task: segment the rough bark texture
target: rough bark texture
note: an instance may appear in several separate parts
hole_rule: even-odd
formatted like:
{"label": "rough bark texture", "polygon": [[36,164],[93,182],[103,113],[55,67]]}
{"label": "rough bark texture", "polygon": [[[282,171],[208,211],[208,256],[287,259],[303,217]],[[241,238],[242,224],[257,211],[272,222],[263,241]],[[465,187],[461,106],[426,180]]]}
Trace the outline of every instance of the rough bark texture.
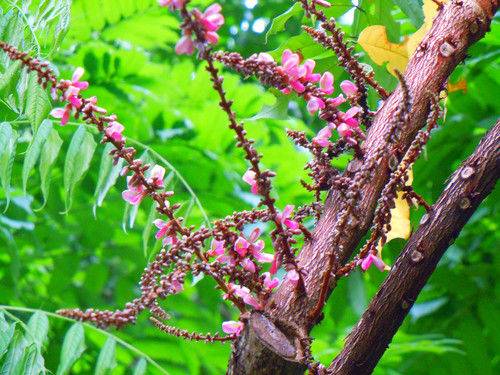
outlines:
{"label": "rough bark texture", "polygon": [[348,337],[343,350],[332,363],[329,369],[332,374],[351,374],[361,375],[371,373],[385,351],[394,335],[399,328],[414,302],[446,250],[456,238],[467,221],[481,202],[492,190],[500,174],[500,122],[497,122],[480,144],[472,156],[468,158],[454,174],[450,182],[429,214],[425,215],[418,230],[414,233],[385,281],[356,326]]}
{"label": "rough bark texture", "polygon": [[[314,231],[312,238],[301,251],[298,257],[299,265],[305,272],[306,293],[297,294],[289,283],[284,282],[266,307],[266,313],[271,316],[276,326],[288,337],[290,342],[294,344],[298,335],[308,332],[317,321],[312,321],[307,316],[316,306],[321,288],[322,275],[332,251],[336,251],[340,263],[345,262],[351,256],[359,241],[369,228],[377,200],[383,187],[387,181],[390,171],[388,167],[389,149],[386,143],[398,109],[403,104],[403,93],[400,85],[379,110],[369,131],[364,145],[365,157],[363,161],[355,160],[349,164],[347,175],[351,177],[367,163],[378,148],[388,149],[369,184],[362,187],[360,199],[356,207],[356,217],[344,232],[338,248],[332,249],[332,234],[344,201],[338,191],[331,190],[325,204],[325,210]],[[443,7],[434,21],[433,26],[424,39],[409,63],[404,77],[413,101],[413,105],[399,142],[400,150],[405,151],[409,146],[417,131],[424,126],[429,112],[429,97],[438,93],[445,87],[448,77],[456,66],[464,60],[468,47],[483,36],[489,29],[492,17],[498,6],[497,0],[456,0]],[[284,374],[291,375],[304,373],[304,366],[286,359],[279,355],[280,348],[273,349],[272,343],[264,343],[247,330],[253,330],[253,324],[247,324],[245,332],[234,345],[232,355],[228,368],[228,374]]]}

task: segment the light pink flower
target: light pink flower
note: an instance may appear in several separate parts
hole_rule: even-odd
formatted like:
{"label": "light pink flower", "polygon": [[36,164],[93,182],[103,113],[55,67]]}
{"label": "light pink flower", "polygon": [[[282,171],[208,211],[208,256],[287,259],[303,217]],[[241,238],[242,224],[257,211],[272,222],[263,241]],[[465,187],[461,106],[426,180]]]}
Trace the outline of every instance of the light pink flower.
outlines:
{"label": "light pink flower", "polygon": [[256,60],[260,62],[274,62],[274,58],[269,54],[264,52],[257,54]]}
{"label": "light pink flower", "polygon": [[244,237],[240,236],[239,236],[234,245],[234,251],[241,257],[245,257],[250,246],[250,244]]}
{"label": "light pink flower", "polygon": [[334,86],[333,85],[334,79],[333,75],[329,72],[325,72],[321,77],[320,82],[320,88],[324,93],[328,95],[332,94],[334,90]]}
{"label": "light pink flower", "polygon": [[207,8],[199,18],[200,22],[203,26],[206,31],[217,31],[224,23],[224,18],[221,13],[222,7],[218,3],[214,3]]}
{"label": "light pink flower", "polygon": [[124,141],[124,137],[122,135],[123,129],[124,131],[124,127],[121,123],[114,121],[113,121],[109,123],[109,125],[105,128],[105,132],[106,136],[115,141],[118,142]]}
{"label": "light pink flower", "polygon": [[133,205],[139,205],[142,200],[146,194],[144,186],[133,179],[132,176],[128,176],[127,181],[128,189],[123,192],[122,195],[123,199]]}
{"label": "light pink flower", "polygon": [[295,269],[291,269],[293,270],[288,271],[286,275],[286,279],[295,286],[297,286],[300,278],[298,273]]}
{"label": "light pink flower", "polygon": [[98,106],[97,105],[97,97],[95,96],[93,96],[87,99],[86,98],[86,103],[84,107],[82,108],[82,112],[89,112],[87,111],[97,112],[102,114],[106,113],[106,110],[105,109]]}
{"label": "light pink flower", "polygon": [[310,114],[313,114],[319,110],[325,108],[325,104],[323,100],[317,97],[313,96],[311,96],[307,104],[307,108]]}
{"label": "light pink flower", "polygon": [[229,284],[230,287],[234,294],[239,297],[247,304],[251,306],[256,309],[262,309],[262,306],[258,300],[253,296],[251,294],[250,290],[246,287],[245,287],[238,285],[233,284]]}
{"label": "light pink flower", "polygon": [[150,175],[151,176],[147,179],[148,183],[153,185],[158,188],[162,188],[164,187],[164,183],[163,179],[165,174],[165,170],[162,166],[156,165],[151,169]]}
{"label": "light pink flower", "polygon": [[349,97],[355,96],[357,94],[358,90],[357,86],[353,83],[351,81],[345,80],[341,82],[340,87],[343,92]]}
{"label": "light pink flower", "polygon": [[295,230],[299,228],[299,223],[296,221],[290,219],[290,217],[294,209],[294,205],[288,205],[284,208],[283,212],[277,215],[277,219],[284,225],[288,227],[290,229]]}
{"label": "light pink flower", "polygon": [[266,272],[262,274],[264,277],[264,285],[267,289],[271,290],[275,288],[279,285],[280,282],[278,278],[274,277],[275,278],[272,278],[270,272]]}
{"label": "light pink flower", "polygon": [[338,96],[332,99],[328,99],[328,104],[336,107],[346,102],[346,98],[341,94],[338,95]]}
{"label": "light pink flower", "polygon": [[355,128],[359,127],[359,123],[356,117],[362,110],[360,107],[356,106],[351,108],[346,112],[344,113],[340,111],[339,110],[338,116],[340,120],[353,128]]}
{"label": "light pink flower", "polygon": [[328,125],[320,130],[317,134],[312,140],[313,142],[314,143],[322,147],[327,147],[331,145],[330,139],[332,135],[331,125]]}
{"label": "light pink flower", "polygon": [[321,74],[317,73],[313,73],[314,68],[316,63],[315,61],[311,59],[306,59],[303,65],[305,69],[305,73],[303,77],[304,80],[308,82],[315,83],[321,80]]}
{"label": "light pink flower", "polygon": [[185,2],[185,0],[158,0],[158,4],[163,7],[167,7],[171,10],[181,9],[183,6]]}
{"label": "light pink flower", "polygon": [[384,263],[382,259],[375,255],[371,253],[361,261],[361,267],[363,271],[365,271],[373,264],[382,272],[389,269],[389,267]]}
{"label": "light pink flower", "polygon": [[354,134],[353,130],[350,126],[345,123],[341,123],[337,128],[337,131],[340,136],[345,138],[352,137],[353,133]]}
{"label": "light pink flower", "polygon": [[184,287],[184,286],[177,278],[173,278],[171,281],[171,290],[172,294],[177,294],[183,291]]}
{"label": "light pink flower", "polygon": [[240,335],[244,328],[244,323],[237,321],[226,321],[222,323],[222,329],[225,333],[230,334],[234,334],[238,337]]}
{"label": "light pink flower", "polygon": [[249,253],[260,263],[270,263],[275,257],[271,254],[262,252],[265,246],[264,240],[258,238],[260,235],[260,228],[255,228],[251,233],[249,237],[250,246],[248,249]]}
{"label": "light pink flower", "polygon": [[256,272],[256,266],[254,262],[247,258],[246,258],[241,262],[244,270],[254,273]]}
{"label": "light pink flower", "polygon": [[207,253],[207,255],[212,256],[217,256],[224,255],[224,247],[225,243],[226,242],[214,239],[213,239],[211,243],[211,248]]}
{"label": "light pink flower", "polygon": [[332,4],[325,0],[313,0],[313,3],[317,4],[324,7],[330,7],[331,5]]}
{"label": "light pink flower", "polygon": [[62,126],[66,125],[69,120],[70,114],[71,114],[72,106],[69,104],[63,108],[54,108],[50,113],[51,116],[58,119],[61,119],[61,126]]}
{"label": "light pink flower", "polygon": [[185,35],[180,38],[175,47],[175,52],[178,54],[187,54],[189,55],[193,53],[194,49],[194,44],[191,38],[191,35]]}
{"label": "light pink flower", "polygon": [[256,173],[252,170],[250,169],[246,171],[242,178],[244,182],[245,182],[251,186],[251,192],[254,194],[258,194],[258,184],[256,178]]}
{"label": "light pink flower", "polygon": [[161,239],[163,237],[165,237],[170,226],[170,223],[166,221],[159,219],[157,219],[153,221],[154,225],[159,229],[155,235],[156,240],[157,239]]}

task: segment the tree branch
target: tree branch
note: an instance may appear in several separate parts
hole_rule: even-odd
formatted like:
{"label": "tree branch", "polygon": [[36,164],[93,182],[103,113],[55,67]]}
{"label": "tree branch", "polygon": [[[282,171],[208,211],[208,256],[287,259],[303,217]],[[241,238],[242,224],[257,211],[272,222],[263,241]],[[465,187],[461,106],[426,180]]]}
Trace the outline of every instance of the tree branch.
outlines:
{"label": "tree branch", "polygon": [[452,176],[448,185],[428,214],[424,215],[419,229],[414,233],[393,267],[391,272],[354,329],[350,334],[341,353],[335,359],[328,370],[332,374],[354,374],[359,375],[371,373],[385,351],[393,337],[446,250],[458,235],[465,224],[485,197],[492,191],[500,174],[500,122],[499,120],[481,142],[475,151]]}
{"label": "tree branch", "polygon": [[[266,307],[266,312],[273,320],[275,325],[295,343],[298,331],[308,331],[322,318],[311,320],[308,315],[317,305],[323,279],[322,275],[332,255],[337,257],[337,268],[347,261],[370,226],[377,201],[390,173],[388,162],[394,148],[389,143],[393,126],[403,102],[403,91],[400,85],[386,101],[375,117],[364,144],[365,160],[355,160],[350,163],[345,175],[353,179],[358,172],[366,170],[376,162],[377,167],[370,177],[370,182],[362,186],[354,212],[349,216],[347,227],[342,229],[339,240],[333,241],[339,215],[345,211],[345,199],[341,192],[332,189],[326,201],[324,213],[317,225],[310,240],[303,248],[298,257],[298,264],[304,271],[305,293],[297,293],[289,282],[284,282]],[[496,0],[455,0],[444,6],[435,19],[432,27],[409,62],[404,78],[413,101],[413,105],[399,137],[397,148],[404,154],[419,129],[423,127],[429,113],[429,98],[441,91],[454,68],[465,59],[467,48],[482,37],[489,29],[492,17],[499,4]],[[304,364],[296,363],[290,369],[290,361],[269,352],[280,353],[271,343],[264,343],[260,340],[245,341],[254,334],[243,334],[234,347],[228,370],[228,374],[303,374]],[[274,368],[285,369],[266,373],[266,363]],[[251,322],[245,329],[254,330]],[[334,287],[334,279],[329,287]]]}

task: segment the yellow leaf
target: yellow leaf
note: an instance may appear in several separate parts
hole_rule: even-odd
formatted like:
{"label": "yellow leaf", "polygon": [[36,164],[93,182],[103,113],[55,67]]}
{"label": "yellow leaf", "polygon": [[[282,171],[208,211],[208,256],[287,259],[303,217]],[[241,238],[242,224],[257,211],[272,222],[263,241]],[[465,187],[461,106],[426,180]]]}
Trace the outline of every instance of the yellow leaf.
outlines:
{"label": "yellow leaf", "polygon": [[427,32],[431,29],[433,21],[438,11],[438,7],[436,3],[431,0],[424,0],[423,6],[424,18],[424,22],[420,28],[413,34],[405,38],[404,42],[400,44],[389,42],[385,26],[378,25],[368,26],[360,33],[358,41],[362,48],[366,51],[369,56],[376,64],[381,65],[387,63],[387,69],[391,74],[395,75],[394,69],[396,69],[403,73],[410,58]]}
{"label": "yellow leaf", "polygon": [[448,92],[452,93],[450,92],[463,91],[465,94],[467,91],[467,82],[465,79],[461,79],[456,83],[448,83],[447,90],[448,88]]}
{"label": "yellow leaf", "polygon": [[408,61],[408,56],[406,48],[404,45],[392,43],[388,40],[385,26],[377,25],[369,26],[362,31],[359,36],[358,42],[376,64],[381,65],[387,62],[387,68],[390,73],[394,75],[394,68],[402,72],[404,71]]}

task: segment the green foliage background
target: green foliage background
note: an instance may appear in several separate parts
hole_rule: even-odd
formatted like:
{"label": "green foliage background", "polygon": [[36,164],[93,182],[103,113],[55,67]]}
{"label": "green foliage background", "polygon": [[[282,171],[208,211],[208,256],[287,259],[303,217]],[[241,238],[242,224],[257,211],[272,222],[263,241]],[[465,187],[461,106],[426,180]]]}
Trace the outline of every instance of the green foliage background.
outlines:
{"label": "green foliage background", "polygon": [[[74,122],[63,128],[45,119],[52,106],[47,94],[2,53],[0,57],[0,305],[0,366],[2,375],[36,373],[45,368],[55,373],[105,373],[223,374],[230,349],[228,345],[190,343],[165,335],[152,327],[143,315],[135,326],[110,333],[53,316],[50,312],[67,307],[119,308],[138,295],[137,281],[149,258],[159,249],[149,224],[155,214],[146,202],[136,211],[127,208],[120,195],[125,182],[117,177],[93,131]],[[121,117],[129,142],[140,150],[144,158],[170,167],[169,180],[188,222],[195,225],[256,204],[240,180],[246,168],[212,90],[204,67],[193,58],[176,56],[172,49],[178,38],[178,19],[151,0],[68,0],[0,1],[0,38],[50,61],[61,77],[69,77],[76,66],[83,66],[91,84],[88,94],[98,96],[100,104]],[[376,370],[376,374],[500,374],[498,325],[499,201],[498,189],[483,204],[445,256]],[[448,176],[471,151],[498,116],[500,38],[497,19],[487,37],[471,48],[469,58],[456,71],[450,80],[467,79],[468,92],[451,93],[448,99],[446,120],[435,133],[416,167],[414,186],[430,203],[438,197]],[[294,147],[284,134],[284,128],[306,130],[311,136],[322,125],[307,114],[301,102],[266,90],[252,80],[245,81],[226,71],[225,86],[229,97],[235,99],[235,109],[263,154],[265,165],[277,172],[276,188],[279,205],[307,203],[309,197],[299,185],[307,155]],[[331,53],[326,53],[300,31],[301,9],[284,0],[221,1],[227,21],[221,31],[221,47],[247,54],[269,50],[277,56],[285,48],[300,49],[304,56],[317,58],[319,70],[329,69],[339,82],[346,78]],[[354,274],[342,282],[327,305],[324,322],[313,331],[315,356],[327,364],[341,348],[343,338],[359,317],[385,276],[374,271]],[[392,41],[399,41],[418,27],[422,20],[419,1],[361,0],[356,8],[350,1],[338,1],[327,11],[341,23],[354,46],[358,33],[369,24],[384,24]],[[237,315],[222,301],[211,280],[202,279],[165,303],[175,326],[196,331],[218,331],[222,321]],[[390,243],[383,255],[390,264],[405,243],[397,240]],[[396,83],[383,67],[373,66],[380,80],[391,90]],[[422,211],[412,212],[412,223],[416,227]],[[204,8],[210,1],[196,0],[193,4]],[[341,167],[346,165],[348,156],[335,162]],[[358,46],[362,62],[371,63]]]}

